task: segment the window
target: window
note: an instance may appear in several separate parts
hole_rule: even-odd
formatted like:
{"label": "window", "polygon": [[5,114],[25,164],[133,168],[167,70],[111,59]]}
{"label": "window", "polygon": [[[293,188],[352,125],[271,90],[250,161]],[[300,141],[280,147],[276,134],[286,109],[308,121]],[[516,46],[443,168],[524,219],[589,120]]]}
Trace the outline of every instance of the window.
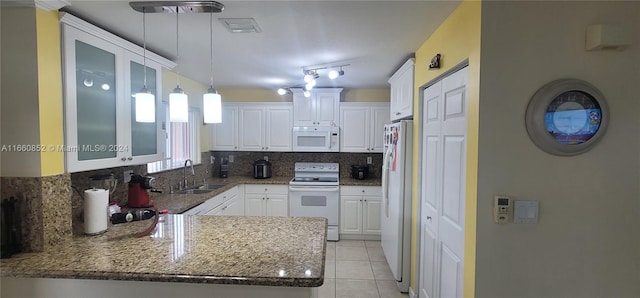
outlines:
{"label": "window", "polygon": [[[183,167],[186,160],[191,159],[195,165],[200,163],[200,148],[199,137],[200,133],[199,128],[202,121],[200,114],[200,109],[189,107],[189,119],[187,123],[183,123],[163,122],[163,128],[166,138],[163,160],[147,164],[147,172],[151,173]],[[163,102],[162,107],[164,119],[169,119],[169,113],[168,102]]]}

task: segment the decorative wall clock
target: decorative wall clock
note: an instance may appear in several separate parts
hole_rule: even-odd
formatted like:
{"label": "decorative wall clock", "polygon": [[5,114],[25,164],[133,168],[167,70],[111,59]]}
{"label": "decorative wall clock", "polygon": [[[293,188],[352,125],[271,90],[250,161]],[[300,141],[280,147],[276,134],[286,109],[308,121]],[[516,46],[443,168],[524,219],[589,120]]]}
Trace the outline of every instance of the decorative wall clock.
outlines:
{"label": "decorative wall clock", "polygon": [[549,83],[540,88],[533,96],[527,108],[525,120],[527,131],[531,139],[540,149],[551,154],[564,156],[581,154],[591,149],[601,138],[605,132],[609,121],[609,115],[608,106],[602,93],[589,83],[575,79],[561,79]]}

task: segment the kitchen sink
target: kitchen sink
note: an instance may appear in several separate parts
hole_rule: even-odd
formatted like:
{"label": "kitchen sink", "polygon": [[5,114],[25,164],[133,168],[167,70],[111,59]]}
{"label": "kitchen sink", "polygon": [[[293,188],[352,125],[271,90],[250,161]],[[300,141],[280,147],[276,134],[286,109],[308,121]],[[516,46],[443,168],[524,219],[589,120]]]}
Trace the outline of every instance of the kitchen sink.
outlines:
{"label": "kitchen sink", "polygon": [[191,188],[191,189],[198,190],[213,190],[226,186],[226,184],[205,184],[207,183],[199,185],[192,187]]}
{"label": "kitchen sink", "polygon": [[190,187],[176,192],[178,194],[202,194],[212,192],[212,191],[222,187],[226,186],[226,184],[210,184],[204,183],[206,184],[202,184]]}
{"label": "kitchen sink", "polygon": [[211,192],[214,190],[212,189],[185,189],[178,191],[175,193],[180,194],[201,194]]}

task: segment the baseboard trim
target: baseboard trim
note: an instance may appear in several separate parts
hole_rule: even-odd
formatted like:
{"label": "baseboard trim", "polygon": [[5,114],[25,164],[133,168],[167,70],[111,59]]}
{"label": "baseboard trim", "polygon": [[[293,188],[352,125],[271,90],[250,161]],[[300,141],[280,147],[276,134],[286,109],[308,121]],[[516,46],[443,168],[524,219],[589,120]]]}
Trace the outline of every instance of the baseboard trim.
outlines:
{"label": "baseboard trim", "polygon": [[340,234],[340,239],[349,240],[366,240],[379,241],[381,240],[381,236],[379,235],[370,235],[350,234]]}

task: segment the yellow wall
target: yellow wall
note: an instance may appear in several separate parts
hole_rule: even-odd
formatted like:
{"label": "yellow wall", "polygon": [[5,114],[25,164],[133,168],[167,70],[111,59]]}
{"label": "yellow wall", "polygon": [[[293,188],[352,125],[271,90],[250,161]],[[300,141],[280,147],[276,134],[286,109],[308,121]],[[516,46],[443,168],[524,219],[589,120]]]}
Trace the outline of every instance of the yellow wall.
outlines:
{"label": "yellow wall", "polygon": [[[61,66],[60,35],[58,16],[58,11],[46,11],[36,8],[37,43],[38,83],[40,139],[40,144],[53,145],[59,145],[64,144],[63,135],[63,110]],[[64,173],[64,153],[60,151],[41,152],[41,176],[48,176]]]}
{"label": "yellow wall", "polygon": [[343,90],[341,97],[343,102],[390,102],[390,88],[379,88],[377,89],[347,89]]}
{"label": "yellow wall", "polygon": [[[218,90],[222,97],[223,102],[292,102],[292,95],[278,95],[275,90],[265,89],[246,89],[220,88]],[[341,96],[341,102],[390,102],[390,88],[368,88],[366,89],[343,89]]]}
{"label": "yellow wall", "polygon": [[[469,75],[468,96],[469,102],[468,127],[465,226],[464,283],[464,297],[473,297],[475,289],[476,208],[477,174],[478,159],[479,87],[480,65],[481,2],[468,0],[462,3],[421,46],[416,52],[414,92],[414,160],[418,160],[420,153],[418,149],[420,144],[419,127],[421,121],[419,103],[421,87],[467,59],[469,64]],[[417,259],[419,252],[418,234],[419,230],[418,206],[418,173],[419,167],[414,167],[413,180],[412,249],[412,275],[411,286],[416,292],[417,281],[415,277],[419,269]],[[437,53],[441,53],[441,68],[437,70],[428,70],[428,65],[431,59]]]}

